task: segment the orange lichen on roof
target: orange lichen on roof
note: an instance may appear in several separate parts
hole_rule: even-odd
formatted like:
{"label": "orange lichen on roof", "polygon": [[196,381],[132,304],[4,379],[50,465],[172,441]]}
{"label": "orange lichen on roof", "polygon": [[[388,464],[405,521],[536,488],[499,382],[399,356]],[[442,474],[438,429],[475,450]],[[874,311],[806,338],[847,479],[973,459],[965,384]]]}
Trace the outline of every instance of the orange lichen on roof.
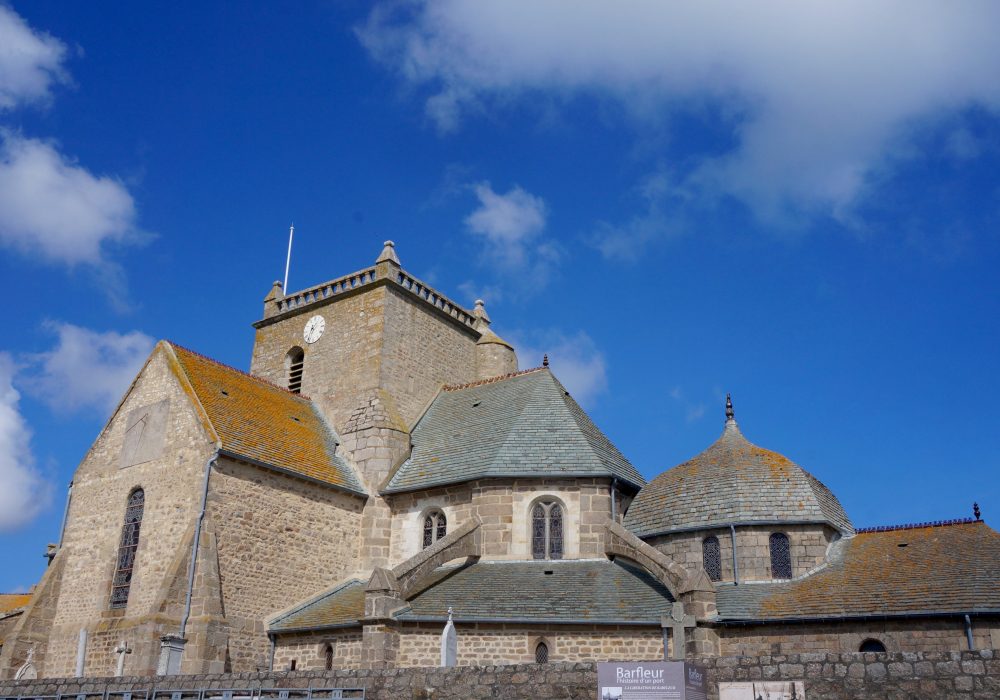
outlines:
{"label": "orange lichen on roof", "polygon": [[764,617],[807,617],[813,615],[873,615],[912,612],[968,612],[980,609],[1000,609],[1000,536],[982,522],[861,533],[842,543],[844,550],[841,560],[830,564],[825,570],[786,585],[761,602],[761,612]]}
{"label": "orange lichen on roof", "polygon": [[462,384],[454,385],[446,385],[442,387],[442,391],[455,391],[493,383],[504,380],[525,375],[545,369],[548,367],[535,367],[492,377]]}
{"label": "orange lichen on roof", "polygon": [[223,450],[232,454],[352,491],[362,492],[361,486],[345,462],[335,454],[336,437],[312,402],[306,397],[292,393],[266,381],[217,362],[180,346],[169,344],[182,371],[220,442]]}
{"label": "orange lichen on roof", "polygon": [[31,594],[0,594],[0,614],[11,612],[24,607],[31,601]]}

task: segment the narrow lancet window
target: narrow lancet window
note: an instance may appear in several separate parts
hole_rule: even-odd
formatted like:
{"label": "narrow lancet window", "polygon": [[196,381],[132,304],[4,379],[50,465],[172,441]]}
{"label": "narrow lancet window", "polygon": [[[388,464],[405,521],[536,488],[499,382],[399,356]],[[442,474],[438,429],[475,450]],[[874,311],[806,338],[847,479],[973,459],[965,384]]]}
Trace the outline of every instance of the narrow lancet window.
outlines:
{"label": "narrow lancet window", "polygon": [[547,664],[549,659],[549,650],[547,644],[544,642],[538,642],[535,648],[535,662],[538,664]]}
{"label": "narrow lancet window", "polygon": [[715,536],[709,536],[704,539],[702,544],[703,552],[703,566],[706,573],[711,581],[721,581],[721,565],[720,546],[719,539]]}
{"label": "narrow lancet window", "polygon": [[439,540],[445,538],[447,531],[447,523],[445,515],[440,511],[432,511],[425,516],[423,530],[423,547],[427,548]]}
{"label": "narrow lancet window", "polygon": [[290,350],[286,356],[287,386],[288,390],[294,393],[301,393],[301,389],[304,369],[304,351],[299,347],[295,347]]}
{"label": "narrow lancet window", "polygon": [[532,555],[534,559],[563,559],[563,516],[561,507],[556,501],[538,502],[532,509],[531,520]]}
{"label": "narrow lancet window", "polygon": [[325,647],[324,653],[325,661],[325,670],[333,670],[334,653],[334,648],[332,643],[328,643]]}
{"label": "narrow lancet window", "polygon": [[769,539],[771,564],[772,577],[778,579],[788,579],[792,578],[792,569],[789,539],[784,533],[772,533]]}
{"label": "narrow lancet window", "polygon": [[126,608],[129,595],[144,508],[144,493],[142,489],[138,488],[131,492],[128,498],[125,516],[112,586],[110,602],[110,608]]}

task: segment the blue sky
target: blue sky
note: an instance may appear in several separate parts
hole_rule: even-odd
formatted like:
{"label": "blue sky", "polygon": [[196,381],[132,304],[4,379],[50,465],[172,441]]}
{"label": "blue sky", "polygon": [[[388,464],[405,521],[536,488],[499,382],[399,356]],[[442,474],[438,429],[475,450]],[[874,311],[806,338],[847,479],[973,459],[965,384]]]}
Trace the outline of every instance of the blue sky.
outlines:
{"label": "blue sky", "polygon": [[459,0],[368,4],[359,2],[130,4],[0,1],[0,268],[7,299],[0,351],[0,592],[29,588],[42,573],[45,543],[57,541],[67,482],[156,338],[170,339],[245,369],[263,297],[283,272],[288,224],[297,226],[289,287],[299,289],[370,265],[386,239],[394,239],[404,267],[466,306],[482,295],[499,334],[518,345],[522,367],[536,366],[547,351],[554,369],[623,452],[649,478],[703,450],[722,432],[724,393],[730,391],[747,438],[791,457],[836,491],[857,526],[968,517],[974,500],[992,524],[1000,507],[1000,441],[995,406],[1000,387],[1000,43],[1000,6],[991,2],[941,3],[575,3]]}

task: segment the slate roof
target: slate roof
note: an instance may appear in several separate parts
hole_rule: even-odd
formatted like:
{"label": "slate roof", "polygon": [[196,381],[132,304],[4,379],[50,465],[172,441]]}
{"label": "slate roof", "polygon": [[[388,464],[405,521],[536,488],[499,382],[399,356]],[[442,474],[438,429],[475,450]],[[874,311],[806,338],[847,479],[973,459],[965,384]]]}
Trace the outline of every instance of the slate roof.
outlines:
{"label": "slate roof", "polygon": [[670,613],[672,599],[666,588],[645,570],[621,561],[597,560],[542,561],[500,561],[480,562],[462,567],[441,567],[434,572],[432,584],[409,600],[409,609],[395,615],[400,620],[446,620],[448,607],[452,606],[456,619],[464,621],[523,621],[563,623],[582,622],[601,624],[659,624],[661,615]]}
{"label": "slate roof", "polygon": [[623,525],[641,538],[672,531],[725,525],[742,522],[824,522],[847,534],[853,532],[853,527],[838,499],[816,478],[782,455],[759,447],[746,440],[734,421],[727,421],[726,429],[716,442],[696,457],[659,475],[639,492],[627,512]]}
{"label": "slate roof", "polygon": [[728,621],[811,619],[819,618],[987,612],[1000,613],[1000,534],[981,522],[864,532],[841,540],[833,545],[830,564],[816,573],[798,580],[772,583],[716,584],[719,617]]}
{"label": "slate roof", "polygon": [[14,611],[27,606],[31,599],[31,594],[0,594],[0,616]]}
{"label": "slate roof", "polygon": [[190,384],[212,427],[221,440],[223,450],[235,456],[312,479],[359,494],[365,494],[364,488],[347,462],[336,451],[337,437],[318,409],[309,399],[174,344],[164,342],[178,362],[178,369]]}
{"label": "slate roof", "polygon": [[364,601],[366,582],[358,579],[353,579],[330,591],[308,601],[301,606],[272,621],[269,630],[283,632],[342,626],[355,626],[364,615]]}
{"label": "slate roof", "polygon": [[549,477],[572,476],[615,477],[637,488],[646,483],[638,472],[597,427],[547,368],[539,368],[483,382],[445,388],[436,398],[412,431],[413,448],[410,457],[397,469],[383,488],[384,493],[408,491],[490,477]]}

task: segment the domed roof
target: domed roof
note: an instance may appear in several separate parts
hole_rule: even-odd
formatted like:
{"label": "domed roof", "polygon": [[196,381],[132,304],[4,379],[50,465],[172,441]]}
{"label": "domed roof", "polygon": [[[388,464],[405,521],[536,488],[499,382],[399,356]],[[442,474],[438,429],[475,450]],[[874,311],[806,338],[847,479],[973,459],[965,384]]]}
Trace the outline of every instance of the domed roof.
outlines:
{"label": "domed roof", "polygon": [[727,419],[723,435],[706,450],[692,459],[663,473],[641,489],[625,515],[624,526],[640,537],[705,527],[727,526],[731,523],[825,523],[844,533],[853,533],[853,527],[838,499],[816,478],[784,456],[752,444],[742,435],[733,416],[731,403],[727,396]]}

